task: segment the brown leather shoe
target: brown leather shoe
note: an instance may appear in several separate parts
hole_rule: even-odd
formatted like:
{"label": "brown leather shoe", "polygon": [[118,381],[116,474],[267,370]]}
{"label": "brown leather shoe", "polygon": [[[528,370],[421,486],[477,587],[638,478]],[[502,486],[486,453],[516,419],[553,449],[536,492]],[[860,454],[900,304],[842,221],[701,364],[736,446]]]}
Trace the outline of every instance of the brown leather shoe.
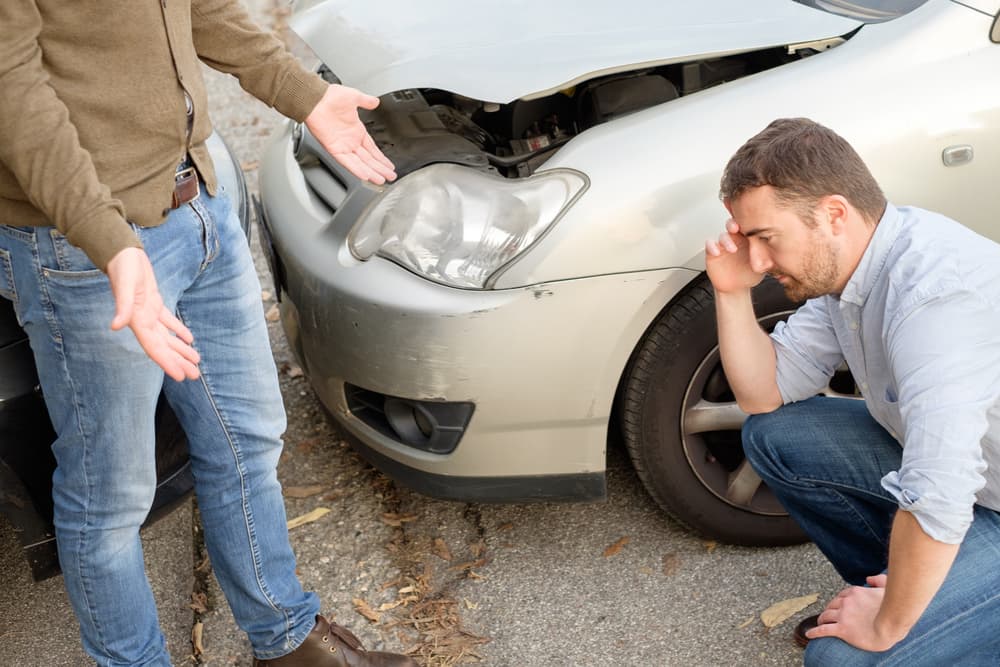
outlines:
{"label": "brown leather shoe", "polygon": [[317,616],[317,623],[302,645],[291,653],[282,657],[268,660],[254,659],[254,667],[418,667],[417,663],[408,657],[398,654],[365,651],[356,636],[341,626],[329,623],[323,616]]}
{"label": "brown leather shoe", "polygon": [[809,630],[818,626],[818,621],[819,615],[817,614],[805,618],[797,625],[793,633],[793,638],[798,645],[805,648],[811,640],[805,633]]}

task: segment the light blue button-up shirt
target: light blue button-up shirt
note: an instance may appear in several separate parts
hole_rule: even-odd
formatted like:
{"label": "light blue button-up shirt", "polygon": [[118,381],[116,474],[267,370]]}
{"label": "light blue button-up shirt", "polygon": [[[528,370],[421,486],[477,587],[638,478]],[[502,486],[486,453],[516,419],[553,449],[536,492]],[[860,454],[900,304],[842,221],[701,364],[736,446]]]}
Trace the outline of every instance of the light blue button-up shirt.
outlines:
{"label": "light blue button-up shirt", "polygon": [[860,263],[841,295],[811,299],[786,322],[778,325],[772,335],[777,357],[777,383],[785,403],[806,399],[819,392],[845,359],[873,417],[903,446],[901,467],[882,478],[882,486],[898,500],[901,508],[912,513],[929,536],[944,543],[960,543],[973,518],[974,503],[1000,511],[1000,246],[943,216],[916,208],[888,206]]}

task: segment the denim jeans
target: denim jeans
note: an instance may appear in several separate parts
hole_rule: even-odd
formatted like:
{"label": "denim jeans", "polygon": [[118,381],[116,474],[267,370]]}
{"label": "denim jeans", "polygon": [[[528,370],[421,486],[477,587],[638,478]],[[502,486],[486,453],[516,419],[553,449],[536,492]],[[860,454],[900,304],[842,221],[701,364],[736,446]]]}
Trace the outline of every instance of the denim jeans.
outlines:
{"label": "denim jeans", "polygon": [[[743,444],[750,463],[845,580],[852,585],[864,585],[866,577],[886,570],[891,525],[898,503],[880,484],[882,476],[900,466],[902,448],[870,415],[862,401],[819,397],[785,406],[772,413],[751,416],[743,427]],[[874,653],[857,650],[836,637],[811,640],[805,652],[805,665],[831,667],[879,666],[934,667],[953,665],[964,667],[998,666],[1000,657],[1000,513],[976,505],[974,519],[945,582],[907,637],[889,651]]]}
{"label": "denim jeans", "polygon": [[152,262],[164,302],[190,329],[202,360],[198,381],[172,381],[146,356],[129,328],[115,333],[108,328],[116,309],[106,276],[54,229],[0,226],[0,295],[14,300],[16,314],[29,336],[48,410],[58,436],[53,448],[58,464],[53,478],[57,545],[69,598],[79,620],[84,648],[102,666],[170,665],[144,566],[139,533],[155,492],[154,410],[162,389],[187,434],[205,540],[215,572],[239,626],[246,631],[257,656],[270,659],[288,653],[305,640],[320,608],[316,595],[303,591],[297,577],[276,470],[286,420],[263,315],[260,289],[246,239],[225,195],[202,197],[172,212],[160,227],[135,228]]}

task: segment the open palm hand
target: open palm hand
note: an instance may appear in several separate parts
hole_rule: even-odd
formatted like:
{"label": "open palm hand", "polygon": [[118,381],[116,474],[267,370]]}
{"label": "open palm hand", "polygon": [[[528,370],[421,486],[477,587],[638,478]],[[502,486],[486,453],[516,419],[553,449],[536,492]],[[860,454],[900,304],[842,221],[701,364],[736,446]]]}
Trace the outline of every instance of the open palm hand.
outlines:
{"label": "open palm hand", "polygon": [[361,121],[358,112],[358,108],[373,109],[379,105],[379,99],[352,88],[334,84],[329,86],[324,96],[306,119],[305,124],[313,135],[326,150],[349,171],[360,179],[379,184],[396,178],[393,164],[379,149]]}

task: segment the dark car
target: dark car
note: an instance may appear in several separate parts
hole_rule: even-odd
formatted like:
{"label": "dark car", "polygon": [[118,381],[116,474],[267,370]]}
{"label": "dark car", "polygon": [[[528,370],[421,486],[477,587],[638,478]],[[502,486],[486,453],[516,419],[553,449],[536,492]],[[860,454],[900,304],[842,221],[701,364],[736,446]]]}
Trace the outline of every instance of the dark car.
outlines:
{"label": "dark car", "polygon": [[[53,509],[51,481],[56,462],[50,448],[55,436],[44,403],[28,338],[17,322],[11,302],[0,298],[0,509],[16,531],[35,581],[60,574],[52,521]],[[162,516],[186,498],[194,487],[185,436],[169,406],[161,395],[156,416],[156,439],[157,490],[147,524]],[[217,134],[212,134],[208,143],[220,184],[231,197],[245,232],[249,235],[250,208],[243,175],[230,149]]]}

